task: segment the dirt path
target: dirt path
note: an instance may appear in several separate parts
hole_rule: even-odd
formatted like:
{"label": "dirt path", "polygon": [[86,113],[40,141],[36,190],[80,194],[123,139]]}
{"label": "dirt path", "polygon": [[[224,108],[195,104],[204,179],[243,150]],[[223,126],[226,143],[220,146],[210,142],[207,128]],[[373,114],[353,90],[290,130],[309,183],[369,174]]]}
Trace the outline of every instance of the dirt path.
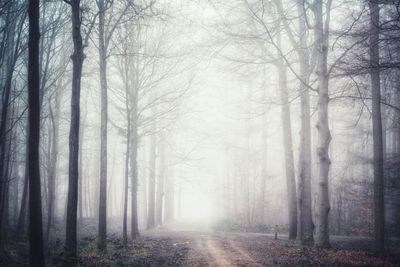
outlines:
{"label": "dirt path", "polygon": [[[184,266],[210,266],[214,267],[219,266],[264,266],[256,261],[242,246],[235,235],[230,234],[207,232],[176,232],[172,234],[170,232],[167,234],[175,240],[180,240],[174,245],[178,246],[182,245],[189,246],[190,250],[186,258]],[[160,231],[157,235],[164,235]]]}
{"label": "dirt path", "polygon": [[[373,255],[366,250],[355,247],[350,243],[346,245],[345,241],[339,241],[343,245],[330,249],[316,249],[312,247],[303,247],[296,241],[288,241],[287,237],[281,236],[277,241],[269,235],[261,234],[237,233],[233,233],[206,231],[183,231],[159,229],[145,234],[154,239],[168,239],[173,245],[175,252],[185,251],[181,258],[181,262],[162,266],[188,266],[192,267],[213,266],[282,266],[386,266],[399,266],[396,257],[385,262],[378,258],[373,257]],[[163,249],[169,251],[168,247]]]}

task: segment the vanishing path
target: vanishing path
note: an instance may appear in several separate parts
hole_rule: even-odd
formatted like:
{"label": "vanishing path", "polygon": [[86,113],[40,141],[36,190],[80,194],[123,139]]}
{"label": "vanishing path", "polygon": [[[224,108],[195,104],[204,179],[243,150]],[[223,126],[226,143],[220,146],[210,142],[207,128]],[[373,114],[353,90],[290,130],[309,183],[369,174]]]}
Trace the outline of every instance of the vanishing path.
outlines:
{"label": "vanishing path", "polygon": [[[153,231],[146,234],[150,236],[167,236],[176,242],[174,246],[190,247],[186,258],[184,266],[265,266],[265,260],[261,261],[251,252],[252,242],[255,237],[245,238],[240,234],[202,231]],[[269,265],[273,265],[272,261]]]}
{"label": "vanishing path", "polygon": [[[343,266],[397,266],[398,259],[394,259],[396,263],[393,265],[387,262],[381,262],[377,259],[372,257],[367,249],[372,243],[370,238],[361,237],[357,238],[353,237],[336,237],[332,236],[331,241],[334,250],[318,250],[300,246],[299,241],[288,241],[286,236],[280,236],[278,240],[274,240],[273,235],[267,234],[218,232],[203,230],[194,231],[186,230],[157,229],[144,233],[145,236],[151,237],[155,240],[162,238],[169,240],[175,251],[184,256],[184,260],[175,266],[279,266],[308,266],[312,265],[325,266],[333,266],[340,261]],[[397,239],[390,242],[399,244]]]}

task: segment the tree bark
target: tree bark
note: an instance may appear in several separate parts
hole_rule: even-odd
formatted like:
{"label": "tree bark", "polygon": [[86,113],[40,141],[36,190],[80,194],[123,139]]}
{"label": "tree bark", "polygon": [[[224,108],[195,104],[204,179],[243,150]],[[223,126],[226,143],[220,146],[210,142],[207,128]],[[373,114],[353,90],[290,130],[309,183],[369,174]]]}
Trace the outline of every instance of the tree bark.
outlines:
{"label": "tree bark", "polygon": [[374,180],[374,228],[375,252],[380,256],[384,256],[384,247],[385,243],[384,234],[384,180],[383,157],[383,142],[382,129],[381,106],[380,102],[381,100],[380,75],[379,64],[380,59],[379,46],[380,9],[377,0],[369,0],[370,18],[370,34],[369,38],[370,70],[371,82],[372,104],[372,119],[373,141],[373,158]]}
{"label": "tree bark", "polygon": [[124,192],[123,220],[123,241],[124,245],[127,245],[128,236],[127,234],[128,202],[129,175],[129,170],[131,143],[131,133],[132,129],[131,124],[131,111],[129,106],[130,100],[128,77],[129,73],[129,64],[127,59],[125,58],[125,86],[125,93],[126,101],[125,99],[126,109],[126,121],[127,125],[126,142],[125,163],[124,186],[123,190]]}
{"label": "tree bark", "polygon": [[283,63],[278,66],[279,76],[279,83],[281,106],[281,112],[282,128],[284,148],[285,168],[286,178],[287,194],[288,208],[289,230],[289,239],[296,239],[297,233],[297,198],[293,152],[292,136],[291,119],[290,110],[289,95],[287,85],[287,75],[286,68]]}
{"label": "tree bark", "polygon": [[78,191],[78,171],[79,149],[80,108],[80,102],[81,80],[83,63],[85,56],[83,50],[83,43],[81,33],[81,15],[80,0],[71,0],[70,2],[72,13],[72,37],[74,46],[74,50],[71,58],[73,63],[72,70],[72,83],[71,106],[71,116],[69,138],[69,168],[68,191],[66,227],[65,257],[66,263],[70,266],[77,266],[77,213]]}
{"label": "tree bark", "polygon": [[154,132],[150,138],[150,158],[149,179],[148,201],[148,210],[147,229],[151,229],[155,227],[155,190],[156,168],[156,135]]}
{"label": "tree bark", "polygon": [[28,9],[29,15],[29,36],[28,45],[29,49],[28,60],[28,120],[29,122],[28,145],[27,149],[28,153],[28,161],[27,166],[28,170],[29,184],[30,232],[29,230],[30,255],[29,266],[45,266],[43,240],[41,194],[41,190],[39,152],[40,128],[40,105],[39,100],[40,94],[39,90],[40,86],[39,61],[39,43],[40,39],[39,20],[39,0],[29,0],[29,5]]}
{"label": "tree bark", "polygon": [[309,245],[313,243],[312,203],[311,194],[311,140],[310,103],[309,90],[307,86],[309,83],[310,70],[309,61],[309,55],[307,43],[307,28],[305,14],[303,5],[303,1],[299,0],[297,2],[299,35],[300,37],[297,51],[299,58],[300,71],[299,75],[301,80],[299,86],[301,106],[301,120],[300,141],[299,164],[298,197],[298,217],[298,237],[304,245]]}
{"label": "tree bark", "polygon": [[131,163],[131,175],[132,183],[131,181],[132,189],[132,197],[131,202],[132,200],[131,211],[131,237],[134,241],[139,235],[138,224],[137,200],[138,186],[138,179],[137,162],[138,140],[137,125],[136,108],[134,108],[135,119],[133,122],[132,138],[131,158],[130,157]]}
{"label": "tree bark", "polygon": [[101,136],[100,155],[100,177],[99,210],[98,238],[97,243],[97,249],[102,250],[106,249],[107,221],[107,124],[108,120],[107,87],[107,52],[105,42],[105,31],[104,27],[105,19],[105,4],[104,0],[98,0],[99,18],[99,49],[100,71],[101,102],[101,127],[100,132]]}
{"label": "tree bark", "polygon": [[[318,136],[318,145],[317,149],[318,163],[318,197],[316,219],[315,245],[321,247],[329,247],[329,213],[330,209],[329,196],[329,169],[330,165],[329,148],[331,137],[329,126],[328,107],[329,109],[329,79],[327,66],[327,62],[329,38],[329,23],[324,25],[323,20],[323,4],[322,0],[316,0],[314,4],[314,11],[316,23],[315,28],[315,38],[316,48],[318,55],[317,65],[318,83],[318,120],[317,124]],[[329,16],[330,9],[328,10],[326,16]]]}

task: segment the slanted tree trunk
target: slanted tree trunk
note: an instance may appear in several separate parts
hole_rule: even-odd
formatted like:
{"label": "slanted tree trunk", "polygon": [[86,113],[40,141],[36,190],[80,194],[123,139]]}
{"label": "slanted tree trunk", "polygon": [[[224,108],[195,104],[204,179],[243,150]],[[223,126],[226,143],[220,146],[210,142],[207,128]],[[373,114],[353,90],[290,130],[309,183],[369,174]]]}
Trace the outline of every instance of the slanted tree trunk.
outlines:
{"label": "slanted tree trunk", "polygon": [[40,39],[39,20],[39,0],[29,0],[29,5],[28,9],[29,17],[29,36],[28,45],[29,49],[28,58],[28,120],[29,124],[28,133],[28,142],[27,146],[28,158],[27,164],[29,181],[29,207],[30,229],[29,233],[30,253],[30,266],[45,266],[43,240],[41,194],[41,190],[39,154],[40,126],[40,105],[39,100],[40,94],[39,90],[40,86],[39,61],[39,43]]}
{"label": "slanted tree trunk", "polygon": [[324,26],[323,13],[323,4],[322,0],[316,0],[314,3],[314,11],[316,23],[315,28],[315,37],[317,56],[318,92],[318,120],[317,124],[318,136],[318,145],[317,149],[318,163],[318,196],[316,218],[316,222],[315,245],[321,247],[329,247],[329,213],[330,209],[329,196],[329,171],[330,165],[329,148],[331,137],[329,126],[328,107],[329,109],[329,78],[327,66],[327,62],[329,39],[329,19],[330,5],[331,1],[328,1],[326,14],[327,18]]}
{"label": "slanted tree trunk", "polygon": [[69,168],[68,191],[66,226],[65,257],[66,262],[71,266],[77,266],[77,213],[78,191],[78,171],[79,149],[80,108],[80,102],[81,80],[83,63],[85,56],[83,50],[83,42],[81,34],[81,15],[80,0],[70,0],[69,2],[71,6],[72,14],[72,37],[74,46],[74,50],[71,58],[73,63],[72,70],[72,83],[71,106],[71,115],[69,139]]}
{"label": "slanted tree trunk", "polygon": [[369,44],[371,85],[372,103],[372,119],[373,141],[373,158],[374,180],[374,228],[375,252],[380,256],[384,256],[384,247],[385,243],[384,236],[384,180],[383,157],[383,142],[382,129],[381,106],[380,102],[381,100],[380,75],[379,63],[380,59],[379,50],[379,37],[380,9],[377,0],[369,0],[370,18],[370,29]]}

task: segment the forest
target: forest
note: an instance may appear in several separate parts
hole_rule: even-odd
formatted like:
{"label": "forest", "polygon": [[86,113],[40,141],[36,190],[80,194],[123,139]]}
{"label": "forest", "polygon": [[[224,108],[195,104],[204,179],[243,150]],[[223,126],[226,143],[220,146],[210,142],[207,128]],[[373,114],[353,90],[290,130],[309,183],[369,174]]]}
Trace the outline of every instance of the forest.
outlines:
{"label": "forest", "polygon": [[386,266],[400,266],[400,0],[9,0],[0,1],[0,266]]}

